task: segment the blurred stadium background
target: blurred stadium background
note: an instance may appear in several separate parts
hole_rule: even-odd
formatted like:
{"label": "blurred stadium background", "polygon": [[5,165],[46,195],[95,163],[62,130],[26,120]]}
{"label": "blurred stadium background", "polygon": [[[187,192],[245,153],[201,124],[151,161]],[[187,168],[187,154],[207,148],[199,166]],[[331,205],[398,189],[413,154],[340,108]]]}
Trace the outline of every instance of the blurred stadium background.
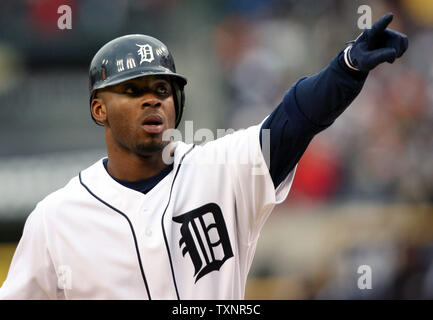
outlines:
{"label": "blurred stadium background", "polygon": [[[318,72],[344,47],[344,43],[359,35],[357,8],[363,4],[371,5],[374,21],[389,10],[395,14],[391,27],[408,35],[410,46],[406,56],[393,65],[384,65],[371,72],[362,93],[332,127],[316,137],[300,162],[292,191],[286,202],[277,207],[263,230],[248,282],[246,299],[433,299],[433,0],[374,1],[308,0],[227,0],[211,1],[189,0],[123,0],[119,1],[79,0],[17,0],[0,1],[0,285],[4,280],[25,220],[37,202],[105,154],[103,131],[90,120],[87,85],[87,69],[91,58],[100,46],[115,37],[129,33],[145,33],[159,38],[168,45],[174,55],[178,71],[190,80],[186,88],[187,104],[183,120],[194,120],[194,128],[244,128],[260,121],[278,104],[284,93],[298,78]],[[67,3],[72,9],[72,30],[59,30],[57,7]],[[357,268],[361,265],[370,265],[372,269],[372,290],[359,290]]]}

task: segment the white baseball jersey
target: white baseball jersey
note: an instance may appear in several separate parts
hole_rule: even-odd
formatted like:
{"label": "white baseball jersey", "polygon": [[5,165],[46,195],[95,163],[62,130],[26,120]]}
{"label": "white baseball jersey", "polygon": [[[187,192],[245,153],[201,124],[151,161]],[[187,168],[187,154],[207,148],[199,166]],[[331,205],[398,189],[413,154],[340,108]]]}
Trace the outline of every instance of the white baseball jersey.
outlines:
{"label": "white baseball jersey", "polygon": [[0,299],[243,299],[248,272],[252,262],[261,228],[274,207],[286,198],[293,180],[295,168],[275,190],[260,147],[259,138],[260,124],[234,133],[201,146],[196,146],[179,142],[174,143],[174,169],[146,194],[128,188],[115,181],[106,171],[102,159],[83,171],[63,188],[49,195],[39,203],[27,219],[22,237],[14,255],[7,278],[0,290]]}

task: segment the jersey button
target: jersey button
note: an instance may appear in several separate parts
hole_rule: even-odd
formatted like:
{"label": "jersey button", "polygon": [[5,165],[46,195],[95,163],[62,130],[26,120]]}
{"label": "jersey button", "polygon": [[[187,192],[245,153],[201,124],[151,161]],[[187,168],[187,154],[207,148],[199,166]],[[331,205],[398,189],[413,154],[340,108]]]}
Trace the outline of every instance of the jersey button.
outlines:
{"label": "jersey button", "polygon": [[146,229],[145,234],[147,235],[145,236],[151,237],[152,236],[152,232],[151,229]]}

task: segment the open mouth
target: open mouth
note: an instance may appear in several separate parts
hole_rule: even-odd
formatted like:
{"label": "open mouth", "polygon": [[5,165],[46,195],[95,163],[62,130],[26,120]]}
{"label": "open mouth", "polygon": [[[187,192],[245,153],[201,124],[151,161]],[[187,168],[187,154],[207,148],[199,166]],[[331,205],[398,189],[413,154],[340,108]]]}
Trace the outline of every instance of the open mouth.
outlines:
{"label": "open mouth", "polygon": [[142,127],[146,132],[151,133],[158,133],[162,132],[163,126],[163,120],[161,116],[154,114],[153,115],[149,115],[144,118],[142,122]]}
{"label": "open mouth", "polygon": [[144,118],[142,122],[142,125],[159,125],[163,124],[163,121],[161,116],[157,115],[149,115]]}

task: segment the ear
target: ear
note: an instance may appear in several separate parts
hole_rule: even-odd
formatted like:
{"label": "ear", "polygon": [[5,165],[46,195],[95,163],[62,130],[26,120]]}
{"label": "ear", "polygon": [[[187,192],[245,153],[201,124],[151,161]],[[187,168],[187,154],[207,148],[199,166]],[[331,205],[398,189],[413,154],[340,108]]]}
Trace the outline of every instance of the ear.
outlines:
{"label": "ear", "polygon": [[106,108],[106,106],[103,100],[103,99],[97,97],[91,100],[91,114],[96,123],[101,125],[105,125],[107,121]]}

